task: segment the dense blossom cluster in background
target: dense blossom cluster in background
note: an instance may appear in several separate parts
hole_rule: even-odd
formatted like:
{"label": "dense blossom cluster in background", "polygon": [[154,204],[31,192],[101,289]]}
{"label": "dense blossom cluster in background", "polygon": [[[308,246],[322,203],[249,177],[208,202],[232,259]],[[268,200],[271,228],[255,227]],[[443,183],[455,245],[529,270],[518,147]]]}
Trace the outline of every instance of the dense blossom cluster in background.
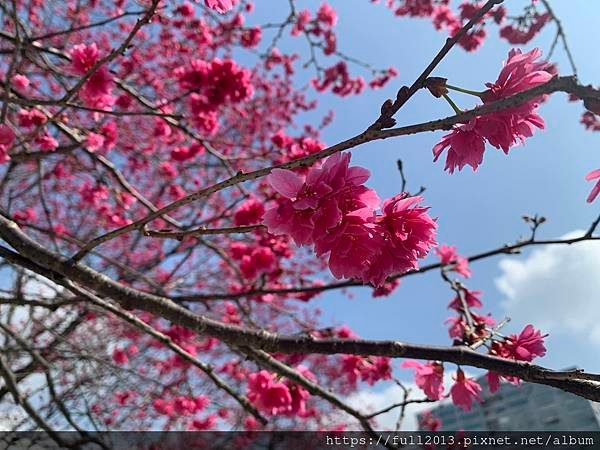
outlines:
{"label": "dense blossom cluster in background", "polygon": [[[3,20],[0,65],[4,101],[0,119],[0,197],[3,209],[33,238],[68,257],[93,238],[132,223],[199,190],[240,174],[317,155],[326,148],[320,133],[335,117],[326,113],[318,124],[303,123],[302,113],[316,110],[321,93],[346,96],[385,86],[401,74],[402,67],[378,69],[357,63],[339,52],[334,3],[323,2],[314,10],[294,7],[288,16],[269,24],[254,23],[254,4],[248,0],[156,1],[96,0],[68,1],[60,9],[52,2],[16,0],[17,22],[9,4],[0,5]],[[483,294],[463,283],[472,275],[468,260],[452,245],[437,245],[435,214],[422,196],[403,192],[383,201],[366,184],[370,171],[350,164],[350,152],[338,152],[300,167],[271,170],[269,175],[223,189],[146,224],[142,233],[123,233],[90,252],[83,262],[128,287],[167,296],[193,312],[222,323],[266,332],[344,340],[359,338],[349,327],[323,325],[315,298],[323,287],[344,278],[371,286],[374,296],[388,295],[399,286],[399,276],[419,268],[420,261],[431,253],[439,258],[441,272],[453,293],[449,306],[448,332],[453,346],[486,342],[487,354],[528,363],[545,354],[544,334],[529,324],[518,334],[503,336],[494,332],[495,319],[481,312]],[[451,369],[440,361],[395,363],[385,356],[270,354],[275,362],[266,368],[250,360],[237,348],[130,306],[140,325],[154,328],[161,340],[98,308],[76,302],[61,316],[51,309],[22,326],[21,335],[31,336],[39,347],[65,346],[63,353],[51,357],[63,374],[61,392],[81,423],[109,429],[326,429],[352,428],[354,424],[335,414],[336,406],[306,386],[311,383],[345,398],[366,385],[393,380],[401,367],[414,370],[415,382],[429,401],[447,398],[468,411],[483,389],[462,367]],[[435,161],[445,153],[445,168],[450,174],[468,165],[475,171],[482,163],[487,144],[506,153],[545,127],[538,110],[542,97],[456,125],[433,148]],[[558,70],[533,46],[528,50],[511,49],[496,81],[473,93],[484,106],[550,81]],[[512,44],[528,44],[553,16],[533,1],[522,11],[508,12],[505,6],[495,6],[457,43],[466,51],[478,50],[496,24],[501,38]],[[452,37],[479,11],[484,2],[436,0],[381,0],[398,16],[430,18],[434,27]],[[434,96],[451,100],[452,79],[428,86]],[[486,375],[492,392],[504,381],[518,384],[520,379],[491,371]],[[592,203],[600,194],[600,168],[586,175],[595,186],[587,199]],[[600,130],[599,119],[589,107],[582,120],[587,129]],[[168,238],[168,232],[193,229],[225,231]],[[293,53],[286,48],[286,38],[306,44],[305,54]],[[276,372],[277,363],[285,364],[307,382]],[[84,344],[84,348],[44,331],[44,326]],[[423,415],[424,426],[435,431],[441,425],[436,418]],[[298,72],[310,72],[311,82],[299,87]],[[215,376],[238,393],[238,399],[213,380]],[[26,272],[19,271],[14,285],[22,287]],[[174,343],[182,352],[174,354],[165,342]],[[140,20],[153,7],[146,24]],[[451,386],[444,374],[452,370]],[[14,50],[17,40],[24,50]]]}
{"label": "dense blossom cluster in background", "polygon": [[[540,12],[535,1],[530,3],[519,16],[508,16],[506,6],[500,5],[490,10],[483,19],[457,43],[468,51],[475,51],[483,44],[488,35],[487,29],[491,23],[499,26],[499,36],[512,44],[525,44],[535,37],[546,24],[551,21],[552,16],[548,11]],[[430,18],[436,30],[444,30],[451,36],[456,35],[463,25],[468,21],[472,19],[485,2],[481,1],[472,1],[452,2],[448,0],[370,0],[374,3],[383,3],[398,16]]]}

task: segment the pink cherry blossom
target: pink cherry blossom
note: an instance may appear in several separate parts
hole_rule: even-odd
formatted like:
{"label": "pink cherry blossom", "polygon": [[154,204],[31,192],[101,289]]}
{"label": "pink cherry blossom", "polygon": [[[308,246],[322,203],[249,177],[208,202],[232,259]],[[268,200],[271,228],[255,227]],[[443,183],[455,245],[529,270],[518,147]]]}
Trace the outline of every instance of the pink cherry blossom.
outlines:
{"label": "pink cherry blossom", "polygon": [[[466,288],[461,291],[464,296],[465,302],[469,308],[481,308],[483,305],[479,297],[481,296],[481,291],[472,291]],[[456,296],[450,303],[447,307],[458,311],[463,310],[463,305],[460,297]]]}
{"label": "pink cherry blossom", "polygon": [[402,363],[401,367],[406,368],[413,368],[415,371],[415,382],[418,387],[423,390],[428,399],[433,400],[438,400],[442,398],[444,389],[443,382],[444,369],[441,364],[434,362],[430,362],[423,364],[413,360],[408,360]]}
{"label": "pink cherry blossom", "polygon": [[152,405],[155,411],[163,415],[170,416],[174,414],[174,407],[172,403],[163,399],[158,398],[158,399],[153,400]]}
{"label": "pink cherry blossom", "polygon": [[468,262],[467,258],[463,257],[458,254],[455,246],[441,245],[434,250],[436,254],[440,259],[441,264],[445,266],[451,266],[451,270],[455,271],[466,278],[468,278],[472,275],[468,266]]}
{"label": "pink cherry blossom", "polygon": [[519,335],[513,334],[507,337],[506,337],[500,356],[507,358],[531,362],[535,357],[539,356],[541,357],[545,355],[546,351],[544,344],[544,340],[545,336],[538,330],[537,330],[532,326],[534,325],[528,324]]}
{"label": "pink cherry blossom", "polygon": [[[517,109],[512,109],[512,112],[506,111],[501,112],[484,116],[477,119],[479,132],[494,147],[503,150],[505,154],[508,154],[510,148],[525,142],[526,138],[533,136],[535,129],[544,129],[545,125],[543,118],[532,110],[528,110],[522,106]],[[538,107],[536,103],[534,107]]]}
{"label": "pink cherry blossom", "polygon": [[351,385],[356,386],[359,380],[365,381],[370,385],[374,384],[378,381],[391,379],[392,375],[392,370],[390,364],[390,358],[386,357],[366,357],[355,355],[342,355],[341,371]]}
{"label": "pink cherry blossom", "polygon": [[487,83],[488,91],[486,91],[483,97],[486,104],[518,93],[549,81],[554,76],[552,65],[546,61],[540,60],[542,53],[540,49],[535,48],[529,52],[524,53],[519,49],[511,49],[508,55],[508,59],[503,63],[503,67],[496,81],[492,83]]}
{"label": "pink cherry blossom", "polygon": [[13,131],[8,125],[4,124],[0,124],[0,145],[7,146],[5,147],[10,147],[13,143],[15,139],[15,135]]}
{"label": "pink cherry blossom", "polygon": [[[468,325],[462,314],[449,318],[443,323],[450,324],[448,331],[450,337],[461,340],[465,338],[465,333]],[[495,323],[494,319],[489,315],[481,315],[471,311],[470,315],[473,321],[475,331],[480,330],[485,335],[486,328],[493,327]]]}
{"label": "pink cherry blossom", "polygon": [[305,177],[285,169],[274,169],[269,177],[270,184],[284,199],[279,205],[266,211],[263,218],[263,222],[273,234],[289,234],[298,245],[312,244],[320,237],[342,223],[343,213],[349,213],[364,207],[376,207],[378,199],[374,192],[361,185],[369,178],[369,171],[359,167],[349,167],[350,155],[337,153],[326,159],[321,167],[312,167]]}
{"label": "pink cherry blossom", "polygon": [[[297,384],[293,383],[288,380],[286,384],[289,388],[290,393],[292,400],[290,408],[287,414],[291,416],[308,417],[312,412],[306,407],[306,403],[310,396],[310,393],[305,389]],[[315,382],[317,377],[306,367],[301,364],[294,369],[304,377],[311,381]]]}
{"label": "pink cherry blossom", "polygon": [[13,77],[12,82],[15,87],[20,90],[24,90],[25,89],[30,85],[30,81],[26,76],[19,74],[18,74]]}
{"label": "pink cherry blossom", "polygon": [[547,12],[542,14],[536,12],[534,15],[527,28],[523,29],[521,24],[515,27],[514,25],[506,25],[500,29],[500,36],[505,39],[511,44],[525,44],[535,37],[540,30],[544,27],[544,25],[552,20],[552,14]]}
{"label": "pink cherry blossom", "polygon": [[125,350],[117,348],[113,352],[112,357],[114,362],[119,365],[123,365],[127,363],[129,360],[128,356]]}
{"label": "pink cherry blossom", "polygon": [[15,135],[12,129],[8,125],[4,124],[0,124],[0,163],[7,162],[10,158],[8,151],[12,145],[15,139]]}
{"label": "pink cherry blossom", "polygon": [[105,137],[100,134],[92,132],[90,133],[89,133],[86,139],[85,146],[87,149],[93,152],[94,151],[101,149],[104,145]]}
{"label": "pink cherry blossom", "polygon": [[482,162],[485,149],[485,140],[477,128],[478,124],[477,119],[473,119],[467,124],[462,124],[456,125],[450,133],[442,137],[441,141],[433,148],[434,158],[434,162],[437,161],[444,151],[448,149],[446,159],[445,170],[452,174],[458,168],[459,172],[466,165],[471,166],[474,172]]}
{"label": "pink cherry blossom", "polygon": [[52,136],[48,134],[43,134],[36,137],[35,141],[39,146],[42,151],[50,152],[55,150],[58,146],[58,141]]}
{"label": "pink cherry blossom", "polygon": [[322,165],[310,169],[305,177],[288,170],[274,169],[269,177],[270,185],[283,197],[278,205],[266,211],[262,219],[270,233],[290,235],[298,245],[313,245],[318,256],[328,256],[328,264],[335,278],[356,278],[380,287],[389,275],[408,271],[417,268],[418,259],[425,257],[435,242],[436,222],[427,215],[428,208],[418,205],[423,199],[402,194],[385,201],[382,207],[382,214],[374,214],[379,202],[376,193],[362,185],[369,177],[369,171],[360,167],[349,167],[350,154],[337,154],[328,157]]}
{"label": "pink cherry blossom", "polygon": [[435,235],[437,224],[428,214],[428,208],[418,205],[424,199],[420,197],[409,197],[405,194],[400,194],[383,202],[382,214],[375,217],[375,222],[382,230],[381,234],[384,242],[376,259],[371,262],[368,272],[361,279],[368,280],[376,286],[382,285],[389,274],[406,272],[418,268],[418,259],[425,257],[433,246],[437,245]]}
{"label": "pink cherry blossom", "polygon": [[387,281],[383,284],[374,289],[373,288],[372,297],[374,298],[388,296],[400,285],[400,279],[396,278],[389,281]]}
{"label": "pink cherry blossom", "polygon": [[499,389],[501,380],[503,379],[515,385],[520,385],[520,379],[516,377],[511,376],[501,375],[495,372],[488,371],[486,375],[486,379],[490,392],[494,393]]}
{"label": "pink cherry blossom", "polygon": [[12,145],[15,140],[15,134],[8,125],[4,124],[0,124],[0,164],[6,162],[11,159],[8,154],[8,150]]}
{"label": "pink cherry blossom", "polygon": [[249,225],[256,224],[260,222],[264,214],[265,210],[263,203],[254,197],[250,197],[250,198],[242,203],[236,211],[234,217],[234,221],[235,225]]}
{"label": "pink cherry blossom", "polygon": [[89,44],[91,45],[81,44],[73,46],[70,52],[71,62],[71,68],[73,72],[78,75],[84,75],[92,68],[99,58],[99,51],[96,43]]}
{"label": "pink cherry blossom", "polygon": [[257,247],[249,254],[242,256],[240,265],[240,269],[246,278],[251,279],[255,278],[259,274],[270,271],[275,265],[276,259],[275,255],[271,249],[267,247]]}
{"label": "pink cherry blossom", "polygon": [[[484,103],[493,102],[532,88],[544,83],[554,77],[555,68],[546,61],[540,60],[542,53],[537,47],[529,52],[523,53],[518,49],[511,49],[500,73],[497,80],[492,83],[487,83],[488,90],[482,96]],[[504,152],[508,153],[509,148],[523,142],[527,138],[532,136],[536,128],[544,129],[544,122],[541,116],[535,111],[544,97],[542,96],[533,99],[519,106],[505,110],[500,113],[491,114],[480,118],[479,129],[483,136],[496,148],[502,148]]]}
{"label": "pink cherry blossom", "polygon": [[90,76],[81,89],[80,96],[90,107],[95,107],[99,109],[102,109],[113,104],[115,99],[111,95],[113,84],[113,78],[106,66],[101,66]]}
{"label": "pink cherry blossom", "polygon": [[204,0],[206,6],[222,14],[232,10],[237,0]]}
{"label": "pink cherry blossom", "polygon": [[217,418],[214,414],[210,414],[203,419],[194,419],[191,424],[191,429],[201,431],[211,430],[216,428],[217,422]]}
{"label": "pink cherry blossom", "polygon": [[[544,99],[543,95],[518,106],[472,119],[466,124],[455,125],[453,130],[442,138],[440,142],[433,148],[435,162],[447,148],[445,170],[452,174],[457,168],[460,172],[465,165],[470,165],[475,172],[483,160],[486,141],[495,148],[501,149],[507,154],[512,147],[524,143],[526,139],[532,136],[536,129],[544,129],[544,119],[536,112],[539,105]],[[518,49],[511,49],[496,82],[485,84],[488,88],[481,96],[484,103],[493,102],[532,88],[549,81],[554,75],[555,69],[551,64],[540,60],[542,52],[536,48],[524,54]]]}
{"label": "pink cherry blossom", "polygon": [[18,122],[20,126],[27,127],[43,125],[47,121],[47,117],[45,116],[43,112],[37,109],[26,110],[22,109],[17,114]]}
{"label": "pink cherry blossom", "polygon": [[351,95],[355,95],[359,94],[363,91],[366,84],[364,79],[361,77],[352,78],[349,72],[348,67],[345,61],[341,61],[323,70],[323,74],[320,79],[313,79],[312,84],[318,92],[323,92],[331,88],[332,93],[343,97]]}
{"label": "pink cherry blossom", "polygon": [[500,386],[500,375],[495,372],[489,371],[488,371],[486,375],[486,379],[490,392],[493,393],[497,392]]}
{"label": "pink cherry blossom", "polygon": [[426,430],[434,432],[439,430],[442,424],[441,419],[434,417],[430,411],[424,411],[419,417],[419,429]]}
{"label": "pink cherry blossom", "polygon": [[457,250],[455,246],[445,245],[447,244],[442,244],[437,247],[434,251],[436,255],[440,258],[441,265],[449,265],[455,262],[458,257]]}
{"label": "pink cherry blossom", "polygon": [[257,373],[250,374],[248,378],[248,398],[261,410],[273,415],[289,410],[292,405],[292,399],[289,388],[285,383],[276,380],[276,375],[263,370]]}
{"label": "pink cherry blossom", "polygon": [[327,2],[322,3],[317,12],[317,20],[327,27],[333,27],[337,22],[337,15],[335,11]]}
{"label": "pink cherry blossom", "polygon": [[585,179],[589,181],[597,180],[595,185],[589,195],[586,202],[590,203],[594,201],[598,196],[600,193],[600,169],[596,169],[588,174]]}
{"label": "pink cherry blossom", "polygon": [[[322,237],[317,243],[317,255],[329,253],[328,265],[335,278],[356,278],[367,281],[374,277],[368,275],[373,264],[377,264],[377,259],[386,241],[377,226],[368,222],[368,217],[372,216],[372,210],[363,209],[346,215],[341,224],[330,233]],[[382,283],[391,272],[387,272],[384,276],[382,267],[377,276],[378,285]]]}
{"label": "pink cherry blossom", "polygon": [[451,388],[450,393],[453,403],[461,408],[465,411],[471,410],[474,399],[480,402],[483,401],[480,396],[482,389],[480,385],[472,378],[466,377],[464,373],[461,369],[458,369],[456,375],[455,382]]}
{"label": "pink cherry blossom", "polygon": [[20,210],[15,211],[13,215],[14,220],[20,223],[24,224],[33,223],[37,221],[37,215],[36,211],[32,208],[28,207]]}

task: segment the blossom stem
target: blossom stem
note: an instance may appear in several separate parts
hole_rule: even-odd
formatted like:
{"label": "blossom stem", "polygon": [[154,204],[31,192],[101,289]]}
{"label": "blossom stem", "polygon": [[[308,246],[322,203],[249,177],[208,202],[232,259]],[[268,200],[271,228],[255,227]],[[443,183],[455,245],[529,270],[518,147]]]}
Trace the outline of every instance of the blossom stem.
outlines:
{"label": "blossom stem", "polygon": [[456,114],[462,114],[464,111],[461,110],[448,95],[449,94],[443,94],[443,96],[453,109]]}
{"label": "blossom stem", "polygon": [[463,93],[479,97],[480,98],[482,97],[485,91],[475,91],[448,84],[446,84],[445,87],[451,90],[457,91]]}

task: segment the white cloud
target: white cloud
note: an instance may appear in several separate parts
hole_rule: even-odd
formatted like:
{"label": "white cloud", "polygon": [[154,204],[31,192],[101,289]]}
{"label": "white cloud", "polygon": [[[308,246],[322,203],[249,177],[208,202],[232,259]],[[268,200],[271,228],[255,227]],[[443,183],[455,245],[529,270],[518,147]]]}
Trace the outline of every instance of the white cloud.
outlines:
{"label": "white cloud", "polygon": [[[529,321],[545,332],[583,337],[600,347],[600,242],[588,241],[570,245],[554,245],[536,249],[526,259],[507,258],[500,261],[499,266],[503,274],[495,280],[498,288],[505,297],[502,305],[508,315],[520,323]],[[585,232],[579,230],[566,234],[563,238],[580,236]]]}

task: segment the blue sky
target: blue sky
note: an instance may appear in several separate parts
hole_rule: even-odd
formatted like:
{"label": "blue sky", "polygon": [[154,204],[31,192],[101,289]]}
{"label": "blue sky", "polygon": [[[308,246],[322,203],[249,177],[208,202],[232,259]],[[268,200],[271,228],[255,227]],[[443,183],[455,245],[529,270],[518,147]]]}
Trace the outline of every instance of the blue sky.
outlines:
{"label": "blue sky", "polygon": [[[431,206],[431,214],[439,218],[438,242],[457,245],[461,253],[470,254],[497,247],[525,235],[528,230],[520,216],[537,213],[549,218],[541,230],[541,236],[554,237],[588,226],[599,211],[598,204],[584,203],[592,184],[583,181],[585,174],[600,166],[600,133],[587,133],[579,123],[582,105],[568,102],[565,94],[556,94],[540,109],[548,127],[528,140],[526,145],[512,149],[508,157],[496,149],[488,148],[483,164],[476,174],[467,169],[449,176],[443,169],[443,160],[433,165],[431,149],[444,133],[438,132],[397,138],[365,145],[353,151],[353,162],[371,169],[372,177],[368,184],[384,198],[399,193],[400,181],[395,162],[400,157],[404,162],[410,189],[426,186],[425,203]],[[594,278],[600,278],[600,251],[589,245],[584,249],[568,249],[539,254],[531,261],[531,251],[512,257],[526,266],[501,264],[502,256],[472,264],[474,275],[468,282],[469,288],[483,290],[485,309],[500,319],[508,313],[514,314],[506,332],[515,332],[528,322],[536,323],[536,318],[550,327],[549,353],[540,363],[557,368],[578,364],[590,370],[600,371],[600,363],[595,356],[600,345],[600,333],[592,340],[584,325],[561,326],[560,321],[552,320],[554,309],[568,322],[589,313],[596,319],[600,314],[590,286]],[[395,18],[382,4],[374,5],[366,0],[329,1],[339,13],[337,29],[339,50],[382,68],[395,66],[401,74],[383,90],[367,91],[361,96],[342,99],[328,95],[321,97],[321,114],[331,108],[336,111],[335,122],[324,132],[323,139],[331,145],[360,132],[374,120],[382,102],[404,84],[410,85],[443,44],[446,35],[435,31],[428,20]],[[407,278],[393,294],[386,298],[372,299],[368,289],[353,289],[354,300],[332,291],[312,301],[324,311],[324,319],[348,324],[363,337],[443,345],[449,343],[446,327],[442,323],[449,315],[445,307],[452,294],[436,272]],[[595,43],[600,41],[597,22],[600,17],[600,1],[552,1],[556,13],[561,17],[578,67],[580,80],[585,83],[599,82],[600,64]],[[433,74],[445,77],[453,84],[480,91],[486,82],[495,80],[510,47],[506,42],[497,38],[497,27],[491,26],[487,40],[479,51],[471,54],[455,47]],[[452,114],[449,106],[422,90],[397,115],[399,125],[422,122]],[[257,1],[255,19],[284,17],[287,2]],[[555,25],[550,23],[539,36],[522,49],[528,50],[536,46],[547,52],[554,37]],[[562,280],[561,263],[566,260],[591,262],[573,273],[571,280]],[[570,66],[560,45],[551,60],[558,62],[561,74],[570,74]],[[496,284],[502,276],[504,285],[519,282],[518,292],[511,292],[510,307],[505,305],[509,295]],[[475,105],[472,97],[456,94],[452,97],[463,108]],[[509,11],[518,13],[528,1],[506,1]],[[541,271],[535,262],[557,260],[554,270]],[[569,298],[570,286],[581,287],[580,298]],[[319,1],[298,1],[299,8],[319,6]],[[554,308],[561,303],[577,303],[578,309]],[[286,39],[281,48],[296,47],[299,42]],[[518,277],[526,268],[529,278],[523,280]],[[551,292],[544,291],[543,286],[553,287]],[[562,297],[555,296],[562,289]]]}

